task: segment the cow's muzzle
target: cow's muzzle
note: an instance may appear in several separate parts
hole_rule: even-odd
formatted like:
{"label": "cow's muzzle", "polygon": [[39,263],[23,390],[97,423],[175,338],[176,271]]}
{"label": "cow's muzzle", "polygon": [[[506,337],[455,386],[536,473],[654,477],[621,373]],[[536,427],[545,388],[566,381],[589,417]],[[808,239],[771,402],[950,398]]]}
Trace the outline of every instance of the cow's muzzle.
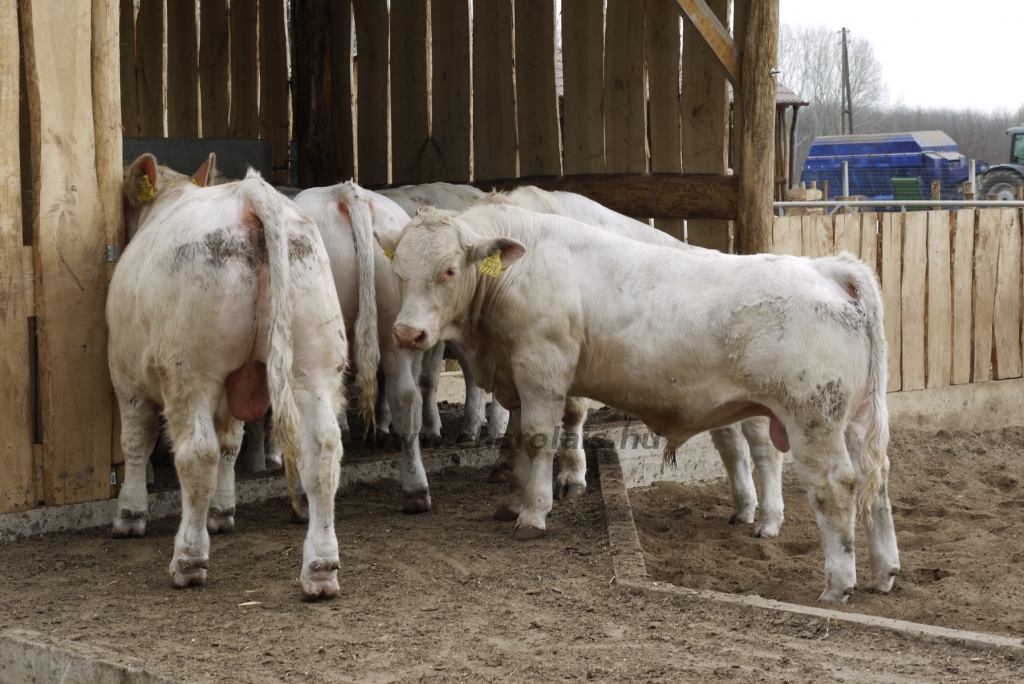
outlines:
{"label": "cow's muzzle", "polygon": [[394,329],[394,333],[397,344],[402,348],[413,349],[423,349],[427,348],[427,341],[428,337],[426,331],[407,325],[396,325]]}

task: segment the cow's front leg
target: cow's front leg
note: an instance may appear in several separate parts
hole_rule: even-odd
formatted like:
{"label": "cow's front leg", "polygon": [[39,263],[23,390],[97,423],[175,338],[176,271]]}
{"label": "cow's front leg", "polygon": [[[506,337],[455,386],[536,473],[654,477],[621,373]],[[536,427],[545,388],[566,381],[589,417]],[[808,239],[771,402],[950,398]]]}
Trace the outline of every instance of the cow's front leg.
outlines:
{"label": "cow's front leg", "polygon": [[[211,534],[233,532],[235,524],[235,464],[240,448],[243,435],[243,424],[225,413],[220,419],[224,421],[223,428],[218,430],[218,437],[220,449],[220,456],[218,463],[216,488],[206,519],[207,530]],[[259,440],[263,441],[263,429],[259,433]],[[254,422],[262,423],[262,418]]]}
{"label": "cow's front leg", "polygon": [[[510,482],[511,474],[518,454],[521,437],[521,411],[517,409],[509,412],[509,419],[500,444],[498,461],[493,467],[488,478],[489,483],[494,484]],[[515,517],[518,517],[521,507],[515,509]]]}
{"label": "cow's front leg", "polygon": [[442,440],[441,429],[441,421],[437,404],[437,394],[444,353],[444,343],[440,342],[423,354],[421,382],[422,396],[422,435],[424,447],[432,447],[439,446]]}
{"label": "cow's front leg", "polygon": [[169,428],[175,449],[175,465],[181,487],[182,507],[182,519],[175,539],[174,552],[169,569],[171,585],[176,588],[205,584],[209,557],[209,533],[206,526],[207,516],[217,483],[217,472],[220,450],[213,417],[203,406],[195,408],[188,407],[186,415],[178,415],[178,411],[169,406],[166,410]]}
{"label": "cow's front leg", "polygon": [[139,397],[123,397],[119,391],[118,400],[122,423],[121,436],[122,449],[125,457],[125,475],[118,498],[118,506],[112,525],[112,534],[115,538],[140,537],[145,534],[148,511],[147,467],[159,435],[158,406]]}
{"label": "cow's front leg", "polygon": [[419,438],[422,401],[416,381],[419,376],[422,353],[405,350],[391,350],[382,353],[382,362],[386,378],[386,389],[392,413],[392,420],[401,441],[402,451],[401,476],[402,480],[403,510],[407,513],[417,513],[429,511],[431,506],[428,483],[421,456]]}
{"label": "cow's front leg", "polygon": [[740,425],[736,423],[710,431],[710,435],[726,469],[731,488],[734,512],[730,524],[753,523],[757,504],[757,499],[751,469],[751,463]]}
{"label": "cow's front leg", "polygon": [[[564,413],[565,401],[554,401],[548,397],[558,396],[555,391],[544,391],[525,394],[520,390],[522,398],[522,421],[523,435],[522,450],[529,458],[529,472],[522,490],[522,510],[518,517],[512,536],[517,541],[530,540],[542,536],[546,529],[546,518],[552,507],[552,470],[555,451],[553,441],[555,426]],[[518,485],[517,476],[513,472],[513,486]]]}
{"label": "cow's front leg", "polygon": [[558,499],[580,497],[586,490],[586,458],[583,446],[583,427],[590,407],[589,400],[569,396],[566,402],[562,424],[564,432],[558,447],[560,470],[555,482],[554,497]]}
{"label": "cow's front leg", "polygon": [[769,433],[769,419],[765,417],[747,418],[741,422],[741,428],[748,444],[752,462],[758,477],[758,496],[759,500],[758,519],[754,532],[755,537],[768,538],[778,536],[784,517],[784,505],[782,493],[782,476],[783,456],[772,444]]}

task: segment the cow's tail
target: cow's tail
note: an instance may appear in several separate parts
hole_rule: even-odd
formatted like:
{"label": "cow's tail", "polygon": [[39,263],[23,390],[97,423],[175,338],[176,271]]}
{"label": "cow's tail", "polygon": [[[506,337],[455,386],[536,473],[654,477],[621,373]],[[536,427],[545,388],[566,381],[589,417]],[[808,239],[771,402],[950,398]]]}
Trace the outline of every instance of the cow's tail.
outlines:
{"label": "cow's tail", "polygon": [[355,333],[356,379],[360,391],[359,408],[364,426],[364,437],[376,428],[375,408],[378,388],[377,379],[377,369],[380,359],[375,280],[375,243],[369,198],[356,185],[355,198],[347,207],[352,227],[357,256],[358,272],[358,312],[354,327]]}
{"label": "cow's tail", "polygon": [[282,452],[291,500],[294,508],[297,504],[294,485],[298,481],[297,468],[301,453],[300,420],[292,383],[293,346],[292,341],[292,311],[289,296],[290,278],[288,233],[282,222],[281,196],[252,171],[238,186],[245,201],[246,220],[256,219],[262,224],[266,245],[269,267],[268,299],[269,303],[267,376],[273,416],[273,440]]}
{"label": "cow's tail", "polygon": [[869,389],[870,395],[862,455],[862,461],[865,472],[864,480],[857,494],[858,510],[870,526],[871,522],[871,507],[877,494],[887,482],[890,464],[887,454],[889,438],[889,417],[886,398],[888,376],[887,363],[887,347],[884,333],[882,292],[873,270],[851,254],[844,252],[837,259],[840,263],[840,269],[833,275],[845,289],[861,303],[865,313],[870,350]]}

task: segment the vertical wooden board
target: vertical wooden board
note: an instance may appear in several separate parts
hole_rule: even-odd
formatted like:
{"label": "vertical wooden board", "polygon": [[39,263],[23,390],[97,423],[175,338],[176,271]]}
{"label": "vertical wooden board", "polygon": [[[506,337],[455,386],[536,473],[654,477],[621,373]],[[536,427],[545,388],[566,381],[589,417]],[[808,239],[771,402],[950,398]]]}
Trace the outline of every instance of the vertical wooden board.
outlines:
{"label": "vertical wooden board", "polygon": [[1000,243],[997,266],[995,300],[993,316],[994,339],[996,355],[995,379],[1016,378],[1022,376],[1022,367],[1020,339],[1021,322],[1021,235],[1017,209],[991,209],[987,211],[999,212],[998,218]]}
{"label": "vertical wooden board", "polygon": [[802,237],[802,216],[787,216],[785,217],[775,217],[773,224],[773,254],[801,256],[803,244]]}
{"label": "vertical wooden board", "polygon": [[882,215],[881,236],[882,245],[881,256],[881,279],[883,298],[885,334],[888,352],[888,391],[899,391],[902,386],[902,318],[901,304],[902,288],[903,230],[905,213],[886,213]]}
{"label": "vertical wooden board", "polygon": [[[428,106],[427,19],[427,0],[392,0],[392,50],[395,58],[392,64],[391,82],[392,86],[392,130],[393,152],[392,179],[394,183],[424,183],[430,181],[430,163]],[[466,160],[468,178],[468,122],[463,121],[467,141]],[[438,93],[434,90],[435,110]],[[438,4],[435,0],[434,6],[437,17]],[[468,70],[468,54],[464,58]],[[466,107],[468,117],[468,101]]]}
{"label": "vertical wooden board", "polygon": [[974,259],[974,363],[973,382],[983,382],[992,379],[994,312],[999,240],[999,210],[983,209],[978,211],[977,228]]}
{"label": "vertical wooden board", "polygon": [[273,179],[274,184],[288,184],[289,174],[287,166],[289,158],[289,82],[285,16],[285,3],[281,0],[260,0],[259,8],[260,18],[259,41],[260,63],[260,90],[259,135],[261,139],[269,141],[272,149]]}
{"label": "vertical wooden board", "polygon": [[39,198],[36,223],[37,318],[43,418],[44,487],[47,503],[67,503],[108,498],[112,425],[111,386],[106,361],[107,334],[104,311],[107,282],[104,249],[106,230],[97,174],[92,89],[80,85],[92,82],[91,0],[33,0],[23,3],[30,102],[35,129],[40,131],[39,162],[34,183]]}
{"label": "vertical wooden board", "polygon": [[138,112],[138,97],[135,70],[136,66],[135,61],[136,46],[135,39],[135,0],[120,0],[119,25],[119,52],[121,92],[122,120],[124,128],[124,135],[130,137],[137,137],[139,133]]}
{"label": "vertical wooden board", "polygon": [[832,255],[834,251],[833,221],[831,216],[813,215],[806,215],[802,218],[802,255],[811,258],[815,258]]}
{"label": "vertical wooden board", "polygon": [[[555,75],[555,27],[554,0],[515,0],[515,76],[518,119],[519,175],[559,175],[561,158]],[[638,51],[641,47],[642,33],[636,36]]]}
{"label": "vertical wooden board", "polygon": [[859,254],[860,259],[870,266],[876,272],[876,276],[880,271],[879,266],[878,251],[879,237],[878,233],[879,227],[879,215],[875,213],[861,214],[861,250]]}
{"label": "vertical wooden board", "polygon": [[167,4],[167,126],[169,137],[198,137],[199,126],[198,57],[196,14],[196,0],[171,0]]}
{"label": "vertical wooden board", "polygon": [[643,62],[644,0],[608,0],[606,25],[605,76],[605,126],[606,170],[610,172],[643,172],[647,169],[645,88]]}
{"label": "vertical wooden board", "polygon": [[911,212],[905,214],[901,308],[902,308],[902,390],[922,390],[925,386],[925,300],[927,257],[927,212]]}
{"label": "vertical wooden board", "polygon": [[[603,3],[590,0],[562,0],[563,77],[564,159],[565,174],[601,173],[605,170],[604,147],[604,97],[603,76],[604,10]],[[666,35],[661,35],[658,54],[659,74],[664,78],[661,62],[665,60],[670,49]],[[669,3],[659,3],[664,6],[674,12]],[[474,89],[477,98],[478,89]]]}
{"label": "vertical wooden board", "polygon": [[928,232],[927,241],[928,260],[927,267],[927,388],[942,387],[951,384],[952,360],[952,288],[950,211],[929,211],[927,215]]}
{"label": "vertical wooden board", "polygon": [[[680,74],[681,40],[679,13],[674,3],[667,2],[647,3],[647,14],[645,27],[649,102],[651,171],[679,173],[682,169],[681,156],[679,80]],[[655,219],[654,226],[682,240],[684,233],[684,221],[680,219]]]}
{"label": "vertical wooden board", "polygon": [[330,70],[337,165],[338,180],[346,180],[354,177],[354,144],[352,74],[352,31],[352,0],[330,0],[329,7],[331,68]]}
{"label": "vertical wooden board", "polygon": [[23,267],[23,245],[19,134],[20,116],[19,70],[20,64],[17,7],[17,0],[0,0],[0,141],[0,178],[5,179],[0,185],[0,312],[0,394],[0,473],[0,514],[32,507],[35,497],[33,476],[31,383],[29,357],[28,319],[32,314],[26,305],[26,274]]}
{"label": "vertical wooden board", "polygon": [[257,42],[258,0],[231,0],[229,9],[231,53],[230,61],[231,77],[231,95],[229,125],[229,137],[252,139],[259,136],[258,90],[258,47]]}
{"label": "vertical wooden board", "polygon": [[228,138],[229,94],[228,90],[229,76],[228,72],[229,58],[228,50],[229,35],[227,0],[200,0],[200,48],[199,61],[200,65],[201,109],[202,136],[206,138]]}
{"label": "vertical wooden board", "polygon": [[357,114],[358,138],[358,183],[365,185],[385,184],[389,182],[388,93],[388,59],[389,22],[387,0],[353,0],[357,38],[358,79]]}
{"label": "vertical wooden board", "polygon": [[163,56],[164,29],[163,14],[163,0],[140,0],[136,26],[136,78],[138,97],[139,121],[139,135],[143,137],[164,137]]}
{"label": "vertical wooden board", "polygon": [[861,214],[835,214],[834,219],[834,231],[835,251],[837,255],[846,250],[854,255],[860,257],[861,253]]}
{"label": "vertical wooden board", "polygon": [[305,188],[331,185],[340,180],[336,154],[337,150],[332,96],[333,80],[330,73],[333,56],[332,33],[332,20],[327,14],[339,5],[324,0],[296,0],[292,3],[294,36],[292,43],[294,53],[292,82],[293,86],[294,140],[299,151],[297,174],[299,186]]}
{"label": "vertical wooden board", "polygon": [[[119,0],[92,0],[92,90],[97,182],[106,230],[105,240],[107,245],[116,245],[120,252],[125,248],[125,231],[123,211],[123,166],[121,85],[119,81]],[[108,277],[112,274],[113,264],[108,265]]]}
{"label": "vertical wooden board", "polygon": [[492,0],[484,3],[474,3],[473,30],[473,132],[474,176],[477,181],[516,177],[517,171],[515,108],[515,96],[513,78],[512,0]]}
{"label": "vertical wooden board", "polygon": [[973,280],[976,211],[971,208],[951,212],[951,231],[953,236],[952,297],[952,369],[951,380],[952,384],[967,384],[971,382],[972,366]]}
{"label": "vertical wooden board", "polygon": [[466,182],[470,177],[471,100],[470,95],[470,25],[468,0],[431,0],[432,57],[432,133],[434,144],[430,157],[430,181]]}

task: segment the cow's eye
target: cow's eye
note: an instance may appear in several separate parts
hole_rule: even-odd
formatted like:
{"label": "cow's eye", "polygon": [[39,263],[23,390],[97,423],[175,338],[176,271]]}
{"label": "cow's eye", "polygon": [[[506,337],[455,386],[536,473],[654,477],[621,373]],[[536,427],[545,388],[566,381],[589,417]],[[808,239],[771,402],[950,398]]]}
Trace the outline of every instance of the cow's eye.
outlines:
{"label": "cow's eye", "polygon": [[449,268],[442,277],[442,281],[451,279],[455,277],[456,273],[456,268]]}

